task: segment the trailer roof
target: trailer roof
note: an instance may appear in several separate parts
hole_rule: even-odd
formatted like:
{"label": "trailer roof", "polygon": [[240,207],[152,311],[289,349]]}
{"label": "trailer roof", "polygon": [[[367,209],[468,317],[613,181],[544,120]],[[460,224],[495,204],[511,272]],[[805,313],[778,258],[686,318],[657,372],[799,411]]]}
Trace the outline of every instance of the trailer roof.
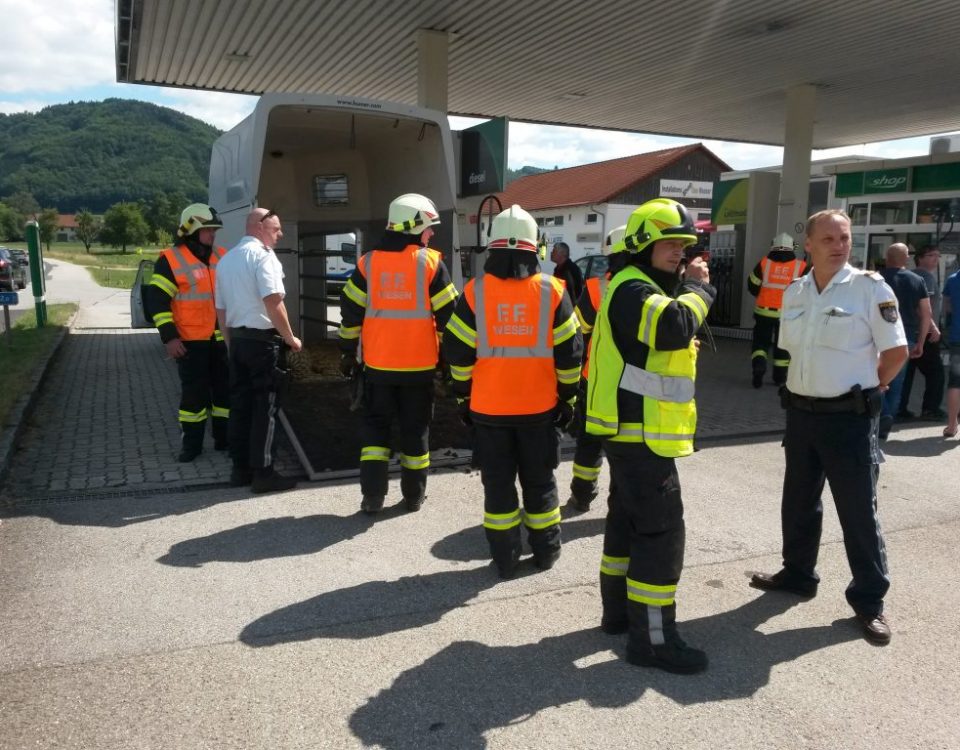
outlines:
{"label": "trailer roof", "polygon": [[801,83],[817,86],[815,149],[949,131],[960,127],[960,86],[956,85],[960,15],[956,0],[809,0],[791,3],[749,0],[651,2],[556,0],[406,0],[117,0],[116,60],[118,81],[252,94],[271,91],[337,93],[416,104],[418,82],[417,29],[432,29],[449,33],[448,100],[451,114],[510,117],[515,120],[772,144],[783,144],[786,90]]}

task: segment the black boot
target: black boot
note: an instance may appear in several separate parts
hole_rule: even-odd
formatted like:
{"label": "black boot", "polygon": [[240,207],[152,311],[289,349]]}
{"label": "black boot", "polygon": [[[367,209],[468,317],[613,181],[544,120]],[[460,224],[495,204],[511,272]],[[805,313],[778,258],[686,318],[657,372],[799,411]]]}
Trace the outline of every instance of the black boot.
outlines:
{"label": "black boot", "polygon": [[362,499],[361,506],[361,511],[367,514],[371,515],[379,513],[383,507],[385,498],[382,496],[368,496],[364,495]]}
{"label": "black boot", "polygon": [[231,487],[240,487],[250,485],[253,479],[253,472],[249,467],[235,464],[232,468],[229,483]]}
{"label": "black boot", "polygon": [[658,668],[675,674],[691,674],[706,670],[708,662],[705,652],[688,646],[680,637],[677,631],[675,621],[675,604],[662,607],[651,606],[628,600],[629,636],[625,660],[634,665]]}
{"label": "black boot", "polygon": [[611,575],[600,573],[600,589],[603,612],[600,625],[602,632],[613,635],[621,634],[627,632],[628,628],[626,581],[625,575]]}
{"label": "black boot", "polygon": [[487,538],[493,560],[501,579],[510,579],[515,575],[522,551],[522,543],[519,525],[503,531],[498,530],[484,529]]}
{"label": "black boot", "polygon": [[272,466],[261,469],[254,469],[251,488],[254,493],[259,493],[283,491],[291,489],[296,486],[297,480],[291,477],[285,477],[275,472]]}
{"label": "black boot", "polygon": [[187,463],[192,461],[201,454],[206,426],[206,420],[199,422],[180,422],[182,440],[181,441],[181,450],[178,456],[178,462]]}

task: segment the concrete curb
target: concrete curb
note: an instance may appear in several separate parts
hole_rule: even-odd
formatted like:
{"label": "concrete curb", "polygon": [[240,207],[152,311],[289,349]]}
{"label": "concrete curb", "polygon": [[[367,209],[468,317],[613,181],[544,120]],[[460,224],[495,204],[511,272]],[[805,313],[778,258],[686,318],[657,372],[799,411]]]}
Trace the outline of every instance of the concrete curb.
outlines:
{"label": "concrete curb", "polygon": [[21,396],[13,408],[7,423],[0,433],[0,494],[4,487],[13,454],[28,417],[32,412],[39,396],[40,390],[54,360],[60,352],[64,339],[71,331],[79,313],[79,308],[69,319],[46,357],[34,370],[31,376],[28,392]]}

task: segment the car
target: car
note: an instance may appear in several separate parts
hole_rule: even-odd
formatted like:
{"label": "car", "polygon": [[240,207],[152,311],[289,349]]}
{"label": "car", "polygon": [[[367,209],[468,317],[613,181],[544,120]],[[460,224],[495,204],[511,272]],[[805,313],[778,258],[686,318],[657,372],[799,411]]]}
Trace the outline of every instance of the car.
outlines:
{"label": "car", "polygon": [[10,291],[14,291],[18,289],[24,289],[26,285],[26,267],[20,264],[14,257],[11,250],[4,247],[0,247],[0,290]]}
{"label": "car", "polygon": [[599,277],[606,273],[608,268],[608,260],[607,256],[600,254],[583,256],[574,262],[580,269],[585,280],[594,277]]}
{"label": "car", "polygon": [[29,266],[29,255],[26,250],[13,248],[10,251],[13,258],[19,265],[27,267]]}

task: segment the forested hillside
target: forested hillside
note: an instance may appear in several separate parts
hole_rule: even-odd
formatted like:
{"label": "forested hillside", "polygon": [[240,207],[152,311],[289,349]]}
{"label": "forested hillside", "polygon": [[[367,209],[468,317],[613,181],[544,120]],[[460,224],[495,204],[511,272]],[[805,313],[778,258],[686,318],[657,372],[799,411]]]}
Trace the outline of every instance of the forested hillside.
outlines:
{"label": "forested hillside", "polygon": [[40,206],[56,208],[62,213],[71,213],[83,208],[99,214],[115,203],[150,198],[159,193],[179,192],[193,199],[204,199],[207,194],[208,169],[211,145],[221,131],[201,121],[168,108],[134,100],[108,99],[102,102],[80,102],[50,106],[36,113],[0,115],[0,198],[22,192],[32,194]]}

